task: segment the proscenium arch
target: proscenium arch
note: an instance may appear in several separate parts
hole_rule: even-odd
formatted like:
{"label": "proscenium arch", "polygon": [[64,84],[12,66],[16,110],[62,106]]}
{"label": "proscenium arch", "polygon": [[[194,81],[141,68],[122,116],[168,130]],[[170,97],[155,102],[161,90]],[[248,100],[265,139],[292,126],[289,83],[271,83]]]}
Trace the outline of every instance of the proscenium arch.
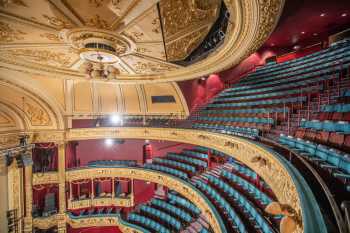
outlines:
{"label": "proscenium arch", "polygon": [[19,98],[22,97],[25,99],[30,100],[39,109],[45,112],[48,116],[52,124],[46,127],[32,125],[30,120],[26,113],[24,115],[23,106],[19,103],[15,103],[5,99],[0,96],[0,103],[5,106],[13,110],[19,118],[21,118],[24,125],[25,130],[44,130],[48,128],[54,130],[60,129],[64,129],[64,122],[61,111],[56,103],[49,98],[41,91],[27,83],[16,79],[12,79],[2,78],[0,74],[0,86],[8,88],[13,90],[13,95]]}
{"label": "proscenium arch", "polygon": [[1,127],[0,125],[0,132],[2,133],[7,132],[18,131],[22,131],[26,129],[26,122],[20,114],[14,109],[6,104],[2,102],[0,102],[0,112],[5,114],[9,116],[15,125],[13,127],[9,128],[5,126],[6,127]]}
{"label": "proscenium arch", "polygon": [[[249,140],[237,137],[200,130],[168,128],[127,127],[107,127],[105,128],[96,128],[72,129],[68,130],[65,136],[67,141],[72,141],[92,139],[120,138],[127,139],[147,139],[173,141],[198,145],[214,149],[222,152],[234,158],[248,166],[264,179],[264,180],[271,188],[276,196],[279,203],[288,205],[295,210],[297,219],[300,223],[296,232],[304,232],[311,233],[318,232],[322,233],[327,231],[319,208],[310,188],[300,174],[284,159],[272,151],[261,145]],[[264,161],[263,164],[255,162],[257,158]]]}

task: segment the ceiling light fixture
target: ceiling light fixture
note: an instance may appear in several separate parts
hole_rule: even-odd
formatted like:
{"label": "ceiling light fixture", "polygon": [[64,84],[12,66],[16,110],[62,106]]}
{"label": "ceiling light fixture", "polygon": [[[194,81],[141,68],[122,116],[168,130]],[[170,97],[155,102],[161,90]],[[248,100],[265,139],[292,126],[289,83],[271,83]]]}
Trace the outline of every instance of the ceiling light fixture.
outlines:
{"label": "ceiling light fixture", "polygon": [[114,144],[114,140],[110,138],[106,138],[108,139],[105,139],[105,145],[109,147],[113,145]]}
{"label": "ceiling light fixture", "polygon": [[305,34],[305,31],[302,31],[301,34]]}
{"label": "ceiling light fixture", "polygon": [[121,124],[122,123],[122,119],[120,115],[116,114],[115,114],[111,116],[110,119],[111,123],[116,124]]}
{"label": "ceiling light fixture", "polygon": [[313,36],[318,36],[318,33],[313,33]]}
{"label": "ceiling light fixture", "polygon": [[345,17],[347,16],[347,13],[344,13],[340,16]]}
{"label": "ceiling light fixture", "polygon": [[321,17],[323,17],[327,15],[325,13],[321,13],[320,16]]}

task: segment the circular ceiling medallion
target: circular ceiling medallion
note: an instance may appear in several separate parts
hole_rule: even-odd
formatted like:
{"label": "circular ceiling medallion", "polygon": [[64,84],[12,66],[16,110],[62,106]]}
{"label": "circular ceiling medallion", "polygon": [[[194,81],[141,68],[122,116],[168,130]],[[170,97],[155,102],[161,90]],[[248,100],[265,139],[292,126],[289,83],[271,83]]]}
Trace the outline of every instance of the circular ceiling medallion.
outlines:
{"label": "circular ceiling medallion", "polygon": [[119,58],[113,52],[109,53],[105,51],[97,49],[88,49],[86,50],[81,50],[80,55],[81,58],[88,61],[98,63],[115,63],[119,61]]}
{"label": "circular ceiling medallion", "polygon": [[[263,44],[275,27],[283,8],[284,0],[211,0],[210,4],[203,1],[181,0],[182,1],[164,0],[115,1],[113,5],[106,1],[99,1],[100,5],[93,1],[88,1],[82,5],[80,0],[62,1],[58,4],[53,1],[43,1],[37,4],[29,4],[25,6],[13,4],[1,9],[0,26],[2,32],[0,36],[0,65],[18,71],[50,77],[57,77],[77,79],[86,79],[86,73],[95,74],[92,78],[114,77],[106,80],[122,83],[182,81],[197,78],[229,68],[237,64],[253,53]],[[220,34],[220,45],[211,50],[202,58],[186,64],[181,62],[202,46],[213,27],[223,14],[228,20],[226,31]]]}

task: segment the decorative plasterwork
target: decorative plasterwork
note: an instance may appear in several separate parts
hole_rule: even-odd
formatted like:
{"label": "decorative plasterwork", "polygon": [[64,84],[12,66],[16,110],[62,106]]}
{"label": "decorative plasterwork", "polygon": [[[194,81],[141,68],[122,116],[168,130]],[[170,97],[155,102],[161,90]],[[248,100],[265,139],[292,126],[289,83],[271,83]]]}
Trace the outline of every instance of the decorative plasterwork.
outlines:
{"label": "decorative plasterwork", "polygon": [[3,79],[0,78],[0,90],[2,94],[0,97],[0,106],[3,106],[9,110],[6,111],[14,113],[20,124],[24,123],[24,126],[20,126],[21,128],[25,127],[27,130],[46,129],[53,129],[57,130],[58,128],[62,127],[63,121],[60,112],[55,110],[57,106],[53,106],[48,103],[47,99],[43,99],[43,96],[39,96],[37,92],[31,90],[23,87],[15,82]]}
{"label": "decorative plasterwork", "polygon": [[224,231],[220,226],[218,213],[215,211],[214,206],[210,205],[203,197],[193,186],[186,182],[174,177],[154,171],[140,168],[88,168],[86,169],[81,169],[71,170],[66,172],[66,182],[77,180],[86,179],[93,179],[107,177],[117,177],[133,179],[138,179],[148,181],[166,186],[167,187],[178,192],[185,197],[193,202],[197,207],[201,209],[203,213],[207,218],[210,225],[214,231],[216,233]]}
{"label": "decorative plasterwork", "polygon": [[19,142],[19,134],[17,133],[9,133],[5,134],[1,134],[0,139],[0,149],[9,148],[15,146],[17,146]]}
{"label": "decorative plasterwork", "polygon": [[[219,49],[203,60],[187,67],[176,67],[172,69],[164,69],[164,65],[170,68],[171,64],[164,61],[164,57],[158,55],[167,50],[159,51],[160,47],[151,47],[155,43],[163,42],[159,26],[159,18],[155,2],[150,6],[148,0],[136,1],[114,1],[110,5],[107,1],[97,3],[97,9],[95,2],[81,5],[78,1],[43,1],[39,0],[25,6],[18,1],[0,6],[0,43],[5,46],[0,52],[0,65],[20,71],[32,74],[39,74],[46,77],[57,77],[77,79],[86,79],[85,75],[80,72],[79,67],[82,61],[74,59],[76,63],[68,67],[63,59],[57,60],[57,56],[50,56],[50,61],[44,64],[24,57],[4,56],[12,52],[7,50],[9,43],[13,49],[40,49],[58,45],[65,46],[69,45],[60,38],[59,34],[62,29],[70,29],[88,27],[98,30],[108,30],[133,42],[134,46],[127,55],[134,59],[138,58],[137,54],[146,54],[146,50],[152,51],[147,53],[146,62],[139,63],[134,60],[131,65],[125,59],[122,66],[129,67],[114,79],[107,81],[112,82],[158,82],[188,80],[222,70],[237,64],[255,51],[262,45],[274,28],[284,5],[284,0],[224,0],[230,15],[229,23],[225,40]],[[166,2],[183,7],[183,11],[176,11],[163,7],[164,15],[171,20],[163,25],[166,32],[166,45],[169,51],[169,58],[180,59],[193,50],[203,39],[216,17],[217,11],[216,5],[218,1],[201,1],[179,0],[173,1],[161,0],[161,6]],[[188,28],[182,28],[184,18],[189,24]],[[77,54],[67,52],[66,55],[73,58]],[[145,72],[144,67],[153,67]],[[142,43],[142,49],[136,50]],[[188,11],[184,6],[194,10]],[[144,72],[134,72],[140,69]],[[117,69],[120,63],[116,63]],[[124,55],[120,55],[121,60]]]}
{"label": "decorative plasterwork", "polygon": [[196,1],[190,0],[164,0],[160,2],[160,11],[162,18],[162,24],[164,31],[164,39],[166,47],[167,57],[168,61],[175,61],[184,59],[196,48],[197,48],[204,39],[211,28],[213,22],[215,22],[220,12],[221,1],[217,0],[209,0],[211,1],[203,0]]}
{"label": "decorative plasterwork", "polygon": [[58,220],[57,215],[52,215],[48,217],[41,217],[33,218],[33,227],[40,229],[48,229],[52,227],[57,226],[58,222]]}
{"label": "decorative plasterwork", "polygon": [[33,185],[53,184],[57,184],[58,182],[58,172],[45,172],[43,173],[33,173],[32,177],[32,181]]}
{"label": "decorative plasterwork", "polygon": [[[286,169],[277,158],[273,154],[262,147],[243,139],[239,138],[210,132],[204,131],[185,129],[148,128],[130,128],[125,127],[121,128],[106,128],[84,129],[72,129],[67,132],[66,140],[77,140],[111,138],[123,138],[146,139],[163,140],[181,142],[199,145],[215,149],[231,156],[247,165],[266,181],[276,195],[279,203],[286,204],[292,207],[296,211],[296,215],[301,221],[301,206],[299,196],[296,188],[291,177]],[[263,166],[255,161],[257,157],[266,160]],[[297,232],[301,232],[300,227]]]}
{"label": "decorative plasterwork", "polygon": [[97,198],[81,200],[72,200],[68,199],[68,204],[67,208],[71,210],[72,209],[89,208],[95,206],[115,206],[126,207],[130,207],[134,206],[134,201],[133,203],[134,198],[130,195],[131,196],[123,198],[119,197],[117,197],[111,198],[113,197],[107,198],[97,197]]}

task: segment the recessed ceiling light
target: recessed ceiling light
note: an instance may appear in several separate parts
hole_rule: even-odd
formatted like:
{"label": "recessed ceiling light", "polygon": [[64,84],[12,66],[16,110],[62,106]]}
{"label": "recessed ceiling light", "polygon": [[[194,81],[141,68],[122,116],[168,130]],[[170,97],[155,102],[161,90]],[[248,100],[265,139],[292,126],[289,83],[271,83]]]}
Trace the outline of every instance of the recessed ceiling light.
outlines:
{"label": "recessed ceiling light", "polygon": [[121,123],[121,119],[120,115],[115,114],[110,117],[110,121],[114,124],[116,124]]}
{"label": "recessed ceiling light", "polygon": [[320,16],[323,17],[327,14],[324,13],[321,13]]}
{"label": "recessed ceiling light", "polygon": [[302,30],[301,34],[305,34],[304,30],[303,32]]}
{"label": "recessed ceiling light", "polygon": [[344,13],[340,16],[345,17],[347,16],[347,13]]}
{"label": "recessed ceiling light", "polygon": [[108,139],[105,139],[105,145],[109,147],[113,145],[114,144],[114,140],[110,138],[106,138]]}

